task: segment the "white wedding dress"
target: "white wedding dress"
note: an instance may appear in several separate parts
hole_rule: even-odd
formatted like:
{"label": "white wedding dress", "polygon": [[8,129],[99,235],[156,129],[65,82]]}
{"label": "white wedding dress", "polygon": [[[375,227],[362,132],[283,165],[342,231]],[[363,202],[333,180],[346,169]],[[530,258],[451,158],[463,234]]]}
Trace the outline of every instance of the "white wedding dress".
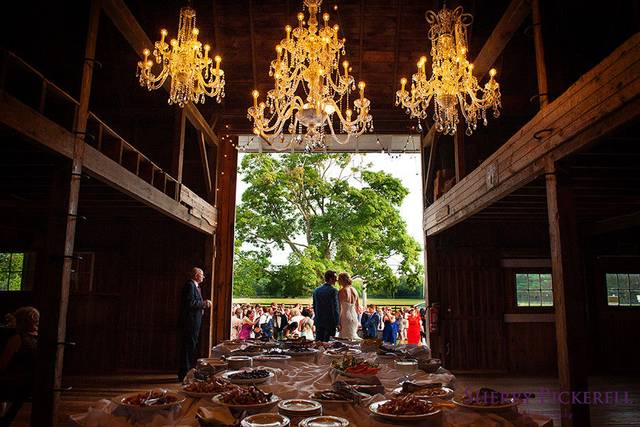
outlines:
{"label": "white wedding dress", "polygon": [[358,326],[359,322],[355,302],[341,301],[340,304],[340,328],[339,337],[343,339],[359,340],[360,338],[357,334]]}

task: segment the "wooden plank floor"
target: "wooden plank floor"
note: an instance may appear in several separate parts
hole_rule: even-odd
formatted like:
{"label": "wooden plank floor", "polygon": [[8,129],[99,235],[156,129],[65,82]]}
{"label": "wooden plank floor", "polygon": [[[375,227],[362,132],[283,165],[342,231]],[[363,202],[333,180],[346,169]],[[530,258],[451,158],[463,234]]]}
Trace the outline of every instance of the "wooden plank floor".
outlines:
{"label": "wooden plank floor", "polygon": [[[177,388],[174,375],[160,374],[134,375],[88,376],[67,376],[63,384],[73,386],[73,391],[63,393],[61,412],[61,427],[69,415],[83,412],[92,404],[100,399],[110,398],[120,394],[157,387]],[[628,392],[631,404],[621,404],[606,406],[591,406],[592,427],[621,426],[640,426],[640,378],[629,376],[602,376],[590,378],[590,390],[605,392],[609,391]],[[464,392],[465,388],[475,389],[483,386],[506,392],[532,392],[539,395],[541,390],[559,391],[556,378],[546,377],[518,377],[502,375],[459,375],[457,379],[457,389]],[[524,411],[553,417],[555,426],[560,426],[559,415],[559,405],[548,401],[541,403],[534,398],[528,405],[521,407]],[[28,418],[31,409],[30,405],[25,405],[15,421],[14,426],[28,426]]]}

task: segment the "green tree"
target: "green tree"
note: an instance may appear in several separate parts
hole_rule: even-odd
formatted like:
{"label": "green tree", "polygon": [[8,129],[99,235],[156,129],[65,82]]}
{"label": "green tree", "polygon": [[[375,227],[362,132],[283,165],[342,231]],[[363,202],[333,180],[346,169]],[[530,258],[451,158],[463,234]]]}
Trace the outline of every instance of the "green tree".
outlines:
{"label": "green tree", "polygon": [[[354,165],[350,154],[290,154],[274,155],[250,154],[243,157],[240,171],[242,178],[248,185],[238,206],[236,223],[237,239],[263,251],[275,246],[281,250],[288,248],[291,252],[287,265],[274,268],[269,286],[274,295],[292,296],[307,295],[322,278],[322,273],[328,268],[360,275],[367,280],[370,290],[392,296],[399,284],[398,276],[413,277],[422,273],[422,267],[418,261],[419,245],[407,232],[406,225],[399,212],[399,208],[408,191],[399,180],[386,173],[366,170],[367,165]],[[240,279],[240,271],[236,270],[236,284]]]}

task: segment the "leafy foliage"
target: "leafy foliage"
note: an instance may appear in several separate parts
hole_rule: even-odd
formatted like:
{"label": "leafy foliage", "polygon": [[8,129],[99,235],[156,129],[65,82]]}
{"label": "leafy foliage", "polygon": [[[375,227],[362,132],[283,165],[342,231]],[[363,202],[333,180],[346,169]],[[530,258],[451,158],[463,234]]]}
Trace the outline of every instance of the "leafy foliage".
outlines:
{"label": "leafy foliage", "polygon": [[[401,284],[408,293],[422,288],[422,267],[418,260],[420,246],[407,232],[406,224],[400,215],[399,208],[408,192],[400,180],[384,172],[367,171],[367,165],[354,165],[350,154],[292,154],[272,155],[250,154],[243,157],[240,172],[248,186],[237,209],[236,232],[237,243],[246,242],[253,248],[249,251],[238,250],[234,278],[234,294],[245,296],[260,294],[295,296],[308,294],[322,279],[323,272],[328,269],[347,272],[365,279],[370,292],[392,296]],[[273,247],[283,250],[287,247],[291,252],[287,265],[269,267],[268,262]],[[255,283],[250,290],[249,282]]]}

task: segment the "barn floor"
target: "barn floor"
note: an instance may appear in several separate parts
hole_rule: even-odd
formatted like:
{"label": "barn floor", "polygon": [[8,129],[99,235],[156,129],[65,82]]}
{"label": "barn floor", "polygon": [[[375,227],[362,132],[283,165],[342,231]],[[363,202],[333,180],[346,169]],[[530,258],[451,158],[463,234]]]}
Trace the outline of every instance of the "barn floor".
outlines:
{"label": "barn floor", "polygon": [[[173,381],[173,375],[161,374],[136,375],[88,376],[68,376],[64,384],[74,386],[74,390],[63,394],[61,410],[61,425],[65,425],[65,421],[69,415],[83,412],[95,401],[104,398],[109,398],[119,394],[156,387],[176,387],[177,383]],[[606,406],[591,406],[592,426],[596,427],[613,426],[640,426],[640,378],[629,376],[599,376],[590,378],[590,390],[605,392],[618,391],[622,398],[622,393],[627,392],[631,403]],[[502,375],[458,375],[457,380],[457,390],[463,390],[467,387],[472,389],[483,386],[506,392],[532,392],[539,395],[541,390],[558,390],[557,379],[549,377],[518,377]],[[554,417],[554,425],[560,426],[558,405],[548,401],[544,403],[534,401],[522,408],[526,411]],[[15,421],[14,426],[27,426],[31,405],[25,405]]]}

